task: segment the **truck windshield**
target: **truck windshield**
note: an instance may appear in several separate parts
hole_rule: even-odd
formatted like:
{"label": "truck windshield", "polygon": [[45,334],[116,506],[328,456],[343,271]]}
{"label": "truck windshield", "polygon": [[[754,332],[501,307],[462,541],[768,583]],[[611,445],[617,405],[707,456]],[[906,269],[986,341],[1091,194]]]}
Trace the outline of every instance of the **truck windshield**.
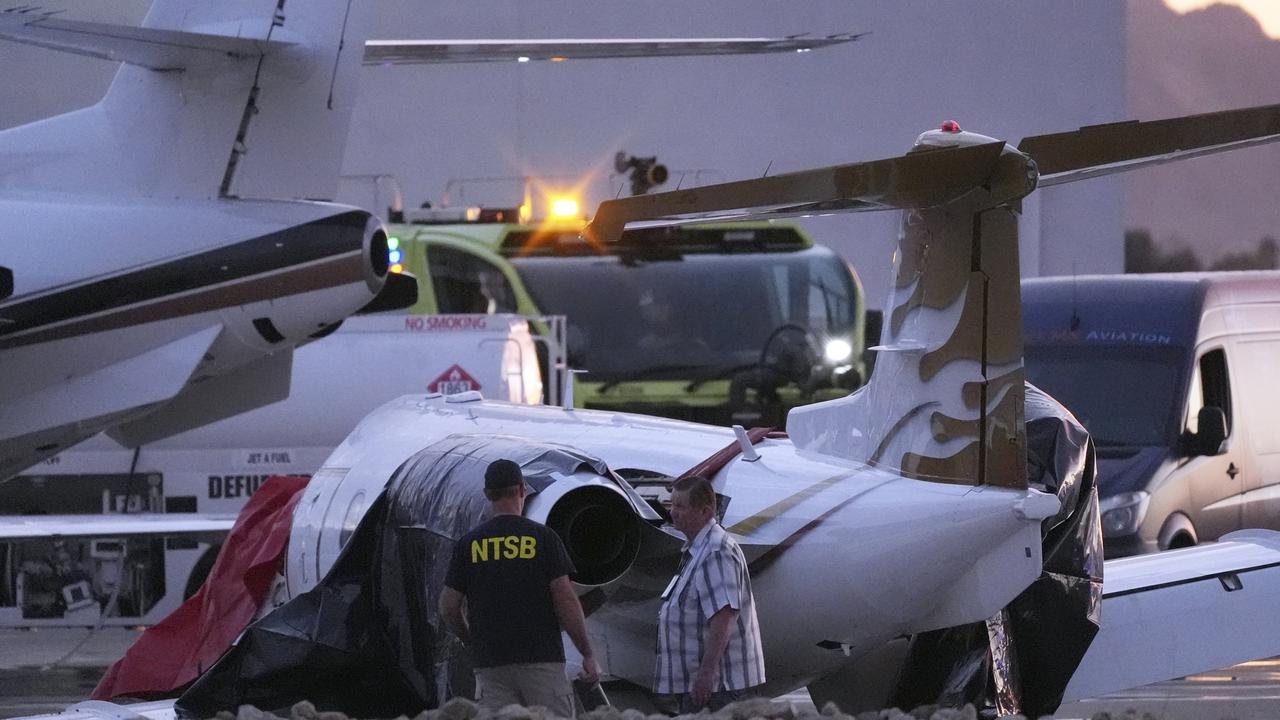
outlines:
{"label": "truck windshield", "polygon": [[854,288],[848,267],[830,250],[816,246],[801,251],[733,254],[692,254],[657,260],[610,256],[513,258],[513,263],[541,312],[567,316],[570,364],[589,372],[584,379],[590,382],[669,379],[709,379],[757,364],[767,344],[804,342],[806,332],[812,336],[809,343],[820,345],[833,336],[849,340],[855,324]]}
{"label": "truck windshield", "polygon": [[1047,344],[1026,346],[1025,361],[1028,380],[1064,404],[1088,428],[1098,446],[1162,446],[1168,444],[1180,420],[1178,416],[1185,387],[1184,369],[1189,355],[1187,349],[1172,347],[1151,348],[1127,346],[1072,346]]}

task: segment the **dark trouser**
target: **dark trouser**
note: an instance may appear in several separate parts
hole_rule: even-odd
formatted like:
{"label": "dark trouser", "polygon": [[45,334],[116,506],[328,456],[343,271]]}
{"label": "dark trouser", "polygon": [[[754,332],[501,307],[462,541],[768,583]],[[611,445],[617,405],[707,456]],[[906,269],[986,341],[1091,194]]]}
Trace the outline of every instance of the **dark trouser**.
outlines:
{"label": "dark trouser", "polygon": [[728,690],[713,692],[706,705],[699,705],[695,702],[691,693],[680,694],[678,710],[679,714],[688,714],[697,713],[705,707],[714,712],[733,702],[747,697],[747,690]]}

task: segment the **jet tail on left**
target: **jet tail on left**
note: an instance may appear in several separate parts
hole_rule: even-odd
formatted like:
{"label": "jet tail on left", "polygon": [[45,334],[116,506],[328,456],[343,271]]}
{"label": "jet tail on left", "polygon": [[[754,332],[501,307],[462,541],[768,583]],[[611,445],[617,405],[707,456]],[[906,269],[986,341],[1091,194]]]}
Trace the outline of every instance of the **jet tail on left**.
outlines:
{"label": "jet tail on left", "polygon": [[156,0],[140,28],[68,21],[54,16],[17,12],[0,13],[0,37],[124,62],[103,99],[96,105],[0,133],[0,155],[9,160],[0,168],[0,188],[160,197],[331,198],[335,195],[368,22],[369,3],[350,0],[301,1],[248,0],[208,3],[185,0]]}
{"label": "jet tail on left", "polygon": [[[116,437],[131,443],[146,441],[280,399],[287,393],[289,353],[369,303],[382,290],[388,269],[386,234],[367,211],[313,200],[335,196],[371,6],[364,0],[155,0],[140,28],[82,22],[34,10],[0,12],[0,38],[124,62],[101,102],[87,108],[0,132],[0,218],[9,293],[0,299],[0,479],[101,430],[118,429]],[[49,243],[57,241],[58,261],[49,262]]]}

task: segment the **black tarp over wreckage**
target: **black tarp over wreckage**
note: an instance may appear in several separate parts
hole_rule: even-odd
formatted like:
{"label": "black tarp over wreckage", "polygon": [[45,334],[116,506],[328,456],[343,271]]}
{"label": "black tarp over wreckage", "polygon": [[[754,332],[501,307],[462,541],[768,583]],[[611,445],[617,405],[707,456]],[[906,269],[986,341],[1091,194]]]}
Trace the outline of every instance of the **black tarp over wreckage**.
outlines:
{"label": "black tarp over wreckage", "polygon": [[246,704],[281,712],[300,700],[309,700],[319,709],[340,710],[354,717],[393,717],[435,707],[454,694],[469,695],[471,670],[456,661],[466,654],[453,652],[458,641],[444,629],[435,611],[455,540],[488,517],[489,505],[483,494],[483,473],[491,461],[508,457],[522,466],[529,495],[542,491],[559,477],[587,468],[607,478],[608,470],[600,460],[559,446],[511,438],[460,435],[443,439],[418,452],[401,465],[345,545],[331,570],[315,588],[293,599],[249,626],[234,646],[181,696],[176,707],[183,717],[205,717]]}

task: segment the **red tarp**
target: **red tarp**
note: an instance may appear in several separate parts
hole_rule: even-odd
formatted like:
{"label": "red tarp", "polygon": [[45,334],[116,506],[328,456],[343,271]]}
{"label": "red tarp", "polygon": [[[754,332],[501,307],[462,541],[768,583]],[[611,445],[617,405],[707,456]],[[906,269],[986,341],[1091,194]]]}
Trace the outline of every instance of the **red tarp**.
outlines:
{"label": "red tarp", "polygon": [[201,589],[161,622],[145,631],[121,659],[110,668],[93,692],[93,699],[106,700],[123,696],[150,699],[173,696],[217,660],[255,616],[281,566],[287,546],[293,511],[308,478],[275,476],[264,482],[241,512]]}
{"label": "red tarp", "polygon": [[[703,461],[683,473],[681,477],[697,475],[710,479],[742,452],[742,445],[736,440]],[[771,427],[754,427],[746,431],[749,440],[752,445],[758,444],[765,439],[782,439],[787,437],[786,432],[778,431]]]}

